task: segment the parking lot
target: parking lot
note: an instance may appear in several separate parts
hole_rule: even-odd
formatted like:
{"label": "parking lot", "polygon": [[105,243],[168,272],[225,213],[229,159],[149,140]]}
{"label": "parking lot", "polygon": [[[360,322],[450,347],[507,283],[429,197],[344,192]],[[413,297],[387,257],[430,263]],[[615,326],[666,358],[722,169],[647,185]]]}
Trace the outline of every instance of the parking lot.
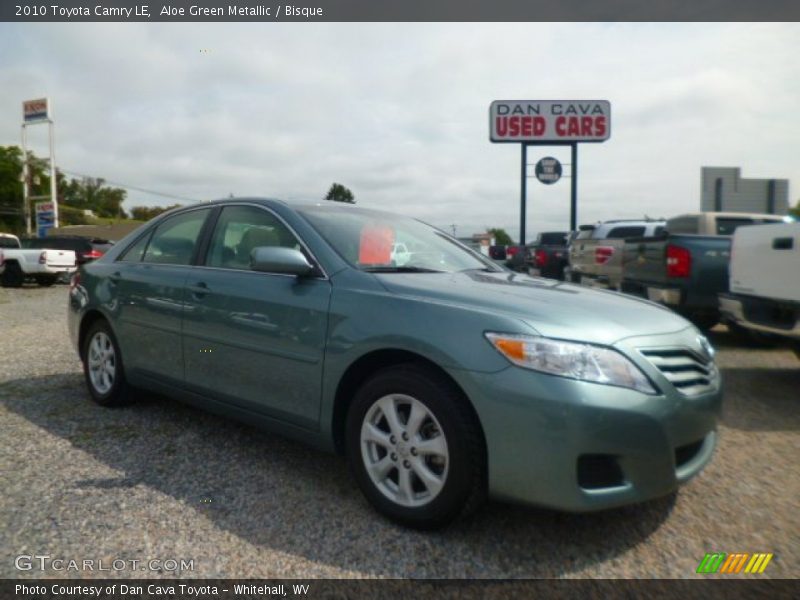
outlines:
{"label": "parking lot", "polygon": [[[705,552],[772,552],[775,556],[762,577],[795,577],[800,559],[800,480],[797,463],[800,453],[800,361],[788,347],[750,347],[719,325],[711,334],[725,382],[726,394],[717,455],[709,468],[674,495],[648,504],[594,514],[574,515],[492,502],[470,519],[437,533],[416,533],[391,524],[372,511],[350,477],[343,459],[185,406],[167,398],[145,395],[134,406],[110,411],[90,402],[66,329],[66,285],[0,290],[0,553],[0,577],[41,576],[87,576],[83,571],[17,571],[14,557],[25,554],[45,554],[65,560],[193,560],[193,568],[180,575],[192,577],[416,577],[512,578],[523,577],[692,577]],[[137,577],[176,573],[125,570],[101,574]]]}

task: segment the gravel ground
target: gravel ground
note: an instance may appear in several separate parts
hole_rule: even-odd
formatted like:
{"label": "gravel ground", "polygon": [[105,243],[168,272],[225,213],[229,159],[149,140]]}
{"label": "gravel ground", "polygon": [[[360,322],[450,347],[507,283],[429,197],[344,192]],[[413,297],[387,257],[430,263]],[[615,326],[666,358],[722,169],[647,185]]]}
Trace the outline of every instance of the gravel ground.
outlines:
{"label": "gravel ground", "polygon": [[[45,554],[62,559],[195,559],[191,577],[461,577],[472,578],[541,577],[691,577],[706,551],[776,553],[764,576],[795,577],[800,560],[800,392],[800,362],[787,348],[754,348],[741,345],[721,326],[712,333],[727,389],[718,453],[709,468],[675,495],[642,505],[590,515],[576,515],[491,503],[473,518],[436,533],[416,533],[390,524],[372,512],[348,474],[344,460],[156,396],[144,396],[137,405],[115,411],[91,404],[84,388],[79,362],[69,343],[65,324],[66,287],[0,289],[0,577],[41,576],[15,570],[14,557],[21,554]],[[125,570],[120,577],[154,576],[158,573]],[[85,573],[50,571],[45,576],[91,576]]]}

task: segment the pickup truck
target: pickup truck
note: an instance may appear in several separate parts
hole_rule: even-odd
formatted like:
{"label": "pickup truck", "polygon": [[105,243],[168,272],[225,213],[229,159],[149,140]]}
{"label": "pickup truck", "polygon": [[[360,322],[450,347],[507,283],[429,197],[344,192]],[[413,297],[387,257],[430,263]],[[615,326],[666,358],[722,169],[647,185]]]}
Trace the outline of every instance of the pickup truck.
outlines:
{"label": "pickup truck", "polygon": [[526,258],[529,274],[563,281],[564,271],[568,261],[568,246],[569,232],[562,231],[560,232],[545,232],[539,233],[534,243],[526,248]]}
{"label": "pickup truck", "polygon": [[31,279],[43,286],[53,285],[62,274],[75,272],[76,268],[76,255],[74,251],[68,250],[44,249],[21,249],[19,238],[14,235],[0,233],[0,282],[5,287],[20,287],[26,279]]}
{"label": "pickup truck", "polygon": [[665,233],[659,239],[633,239],[625,243],[623,254],[623,276],[621,291],[664,304],[693,321],[701,328],[710,329],[720,320],[718,294],[728,291],[728,267],[731,245],[731,236],[737,227],[767,222],[783,222],[782,216],[741,213],[709,213],[681,214],[667,221]]}
{"label": "pickup truck", "polygon": [[729,285],[730,292],[719,294],[720,311],[724,322],[735,327],[741,327],[758,334],[772,334],[794,340],[796,352],[800,347],[800,223],[788,223],[754,226],[737,230],[733,238]]}
{"label": "pickup truck", "polygon": [[626,239],[658,236],[663,232],[665,224],[664,220],[613,220],[593,225],[584,225],[579,228],[579,232],[569,246],[569,281],[592,287],[617,290],[622,282],[623,254]]}

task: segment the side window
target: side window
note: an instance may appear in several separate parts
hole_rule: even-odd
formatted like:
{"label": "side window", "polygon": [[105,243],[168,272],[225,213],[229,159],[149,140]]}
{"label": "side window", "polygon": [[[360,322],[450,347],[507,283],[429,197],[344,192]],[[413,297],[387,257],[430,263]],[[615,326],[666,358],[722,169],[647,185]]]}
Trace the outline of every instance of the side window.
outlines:
{"label": "side window", "polygon": [[223,208],[214,230],[206,261],[206,266],[242,270],[249,270],[251,251],[257,247],[274,246],[302,249],[295,237],[281,221],[270,212],[253,206],[229,206]]}
{"label": "side window", "polygon": [[144,254],[143,262],[148,263],[179,265],[189,265],[191,261],[198,238],[204,223],[209,213],[209,209],[202,209],[179,214],[169,218],[157,227]]}
{"label": "side window", "polygon": [[124,262],[140,262],[144,253],[146,247],[152,235],[152,231],[144,235],[128,248],[118,260]]}

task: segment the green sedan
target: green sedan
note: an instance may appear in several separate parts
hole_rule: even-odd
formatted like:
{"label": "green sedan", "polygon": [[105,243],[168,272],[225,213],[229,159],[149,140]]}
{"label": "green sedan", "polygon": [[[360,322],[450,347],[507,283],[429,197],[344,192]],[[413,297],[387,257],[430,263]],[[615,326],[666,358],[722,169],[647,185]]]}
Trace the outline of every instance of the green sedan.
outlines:
{"label": "green sedan", "polygon": [[[647,301],[509,272],[439,230],[411,218],[330,202],[302,205],[263,199],[231,199],[172,210],[144,225],[73,276],[69,297],[69,332],[82,361],[89,394],[96,403],[114,408],[134,400],[140,389],[154,391],[345,455],[358,485],[374,508],[391,519],[416,528],[437,528],[476,509],[488,496],[569,511],[590,511],[639,502],[669,494],[708,464],[714,451],[722,391],[713,349],[693,325],[670,311]],[[401,261],[394,260],[393,250],[401,244],[408,250]]]}

